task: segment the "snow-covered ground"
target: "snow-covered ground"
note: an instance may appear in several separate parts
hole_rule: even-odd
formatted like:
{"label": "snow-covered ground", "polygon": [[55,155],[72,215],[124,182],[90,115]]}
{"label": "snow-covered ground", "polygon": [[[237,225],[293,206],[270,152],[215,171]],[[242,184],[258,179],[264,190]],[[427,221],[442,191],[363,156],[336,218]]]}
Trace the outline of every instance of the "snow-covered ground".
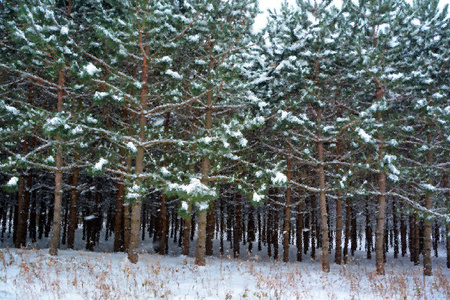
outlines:
{"label": "snow-covered ground", "polygon": [[[434,276],[423,278],[421,266],[413,266],[408,257],[393,259],[389,252],[386,267],[386,276],[377,276],[375,272],[374,261],[365,259],[365,252],[358,251],[349,264],[340,266],[333,264],[330,273],[326,274],[321,271],[320,260],[310,260],[309,255],[304,257],[305,262],[295,263],[295,246],[291,247],[291,263],[285,263],[268,259],[265,248],[260,253],[255,247],[252,255],[243,254],[239,260],[231,259],[230,255],[207,257],[207,266],[201,267],[194,265],[194,258],[179,255],[178,248],[172,244],[172,253],[164,257],[151,252],[151,245],[144,241],[140,249],[144,249],[137,264],[129,263],[125,253],[97,252],[89,252],[81,250],[61,250],[58,256],[53,257],[48,254],[48,249],[20,249],[0,248],[0,299],[202,299],[408,299],[450,299],[450,271],[445,267],[446,257],[433,257]],[[248,248],[243,245],[241,252]],[[445,255],[443,248],[439,253]],[[113,241],[109,241],[104,245],[109,245]]]}

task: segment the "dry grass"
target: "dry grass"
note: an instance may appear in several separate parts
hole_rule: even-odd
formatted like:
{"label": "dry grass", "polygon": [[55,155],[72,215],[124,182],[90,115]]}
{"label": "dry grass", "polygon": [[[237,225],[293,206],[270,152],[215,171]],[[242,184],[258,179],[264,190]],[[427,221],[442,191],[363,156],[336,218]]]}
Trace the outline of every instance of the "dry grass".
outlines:
{"label": "dry grass", "polygon": [[226,257],[210,259],[207,267],[198,267],[193,264],[192,258],[182,257],[163,258],[157,255],[143,254],[139,263],[135,265],[129,263],[124,254],[89,253],[85,252],[63,251],[61,255],[56,257],[49,256],[45,250],[14,250],[2,249],[0,253],[0,298],[32,299],[38,296],[50,299],[142,299],[146,298],[167,299],[332,299],[450,299],[448,271],[436,268],[432,277],[424,278],[420,268],[397,268],[392,265],[386,266],[386,276],[379,276],[371,269],[355,264],[339,266],[333,265],[332,270],[328,275],[320,272],[320,263],[314,262],[285,264],[280,262],[260,262],[256,259],[246,261],[234,260]]}

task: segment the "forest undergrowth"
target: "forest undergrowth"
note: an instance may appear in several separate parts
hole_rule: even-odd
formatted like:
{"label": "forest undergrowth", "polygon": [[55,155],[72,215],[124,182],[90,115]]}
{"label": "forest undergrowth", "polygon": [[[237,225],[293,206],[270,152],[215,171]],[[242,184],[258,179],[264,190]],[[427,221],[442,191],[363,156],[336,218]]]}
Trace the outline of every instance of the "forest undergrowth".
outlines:
{"label": "forest undergrowth", "polygon": [[333,265],[330,273],[326,274],[321,271],[319,261],[310,260],[302,263],[291,262],[287,263],[261,258],[256,255],[250,256],[246,259],[232,259],[230,255],[208,258],[208,266],[202,267],[194,265],[192,257],[182,256],[161,256],[156,254],[142,253],[142,259],[136,264],[129,263],[124,253],[109,253],[63,250],[58,257],[51,257],[45,249],[28,248],[16,249],[2,248],[0,252],[0,299],[37,299],[58,299],[235,299],[450,299],[449,272],[437,266],[432,277],[423,277],[422,267],[412,265],[404,257],[393,263],[386,263],[386,276],[378,276],[370,261],[358,256],[359,252],[346,265]]}

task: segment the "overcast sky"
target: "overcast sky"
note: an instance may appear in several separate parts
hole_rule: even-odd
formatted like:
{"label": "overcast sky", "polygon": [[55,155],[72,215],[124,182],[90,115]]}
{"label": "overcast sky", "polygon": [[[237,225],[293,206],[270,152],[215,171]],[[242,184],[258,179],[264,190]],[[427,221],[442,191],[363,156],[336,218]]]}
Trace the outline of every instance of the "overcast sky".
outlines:
{"label": "overcast sky", "polygon": [[[259,7],[262,12],[263,10],[263,13],[259,14],[257,18],[256,19],[254,27],[256,31],[260,30],[265,25],[267,16],[268,16],[267,11],[267,9],[275,9],[279,10],[283,1],[284,0],[259,0]],[[445,4],[450,4],[450,0],[440,0],[440,5],[441,9]],[[334,0],[336,7],[340,7],[342,0]],[[287,2],[291,4],[291,5],[295,5],[296,0],[287,0]],[[408,1],[412,2],[412,0]]]}

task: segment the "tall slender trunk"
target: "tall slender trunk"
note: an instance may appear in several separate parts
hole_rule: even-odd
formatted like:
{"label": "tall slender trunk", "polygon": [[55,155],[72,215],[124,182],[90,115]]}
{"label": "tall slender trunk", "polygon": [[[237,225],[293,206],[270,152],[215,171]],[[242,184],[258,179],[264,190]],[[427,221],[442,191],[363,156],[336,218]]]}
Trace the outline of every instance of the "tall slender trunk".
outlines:
{"label": "tall slender trunk", "polygon": [[291,188],[290,183],[292,175],[291,170],[291,161],[289,155],[286,159],[287,163],[287,176],[288,184],[286,192],[286,197],[285,214],[284,218],[283,235],[283,261],[285,262],[289,262],[289,245],[290,223],[290,219],[291,207],[290,209],[291,201]]}
{"label": "tall slender trunk", "polygon": [[[322,271],[326,272],[330,272],[329,246],[328,219],[327,204],[325,190],[325,175],[323,153],[324,150],[322,138],[322,133],[319,129],[318,136],[318,143],[317,141],[318,154],[319,168],[318,166],[319,186],[320,191],[319,196],[319,202],[321,218],[320,222],[321,230],[321,253]],[[321,124],[322,110],[319,108],[317,111],[317,115],[319,119],[319,128]]]}
{"label": "tall slender trunk", "polygon": [[349,250],[348,252],[350,237],[351,233],[350,229],[351,221],[351,208],[350,199],[348,198],[346,202],[346,222],[345,235],[343,253],[344,259],[344,263],[348,263],[349,259]]}
{"label": "tall slender trunk", "polygon": [[414,255],[413,259],[414,265],[419,265],[420,263],[420,223],[418,215],[414,216],[414,235],[413,241]]}
{"label": "tall slender trunk", "polygon": [[124,192],[124,186],[123,182],[119,181],[118,180],[117,185],[118,189],[116,201],[115,223],[114,226],[114,252],[116,252],[120,251],[120,250],[123,245],[123,232],[124,208],[123,204],[124,204],[123,200]]}
{"label": "tall slender trunk", "polygon": [[303,231],[304,227],[303,212],[302,205],[303,207],[303,202],[300,202],[297,207],[297,226],[296,235],[297,253],[297,261],[301,262],[302,261],[303,247]]}
{"label": "tall slender trunk", "polygon": [[[446,240],[447,264],[447,268],[450,268],[450,224],[447,224],[446,227]],[[448,186],[448,174],[446,173],[443,174],[442,186],[445,191]],[[444,192],[444,195],[447,206],[450,205],[450,199],[449,195],[450,193],[447,191],[448,192]]]}
{"label": "tall slender trunk", "polygon": [[241,219],[241,198],[242,198],[241,194],[237,191],[236,192],[236,204],[235,219],[233,233],[233,252],[234,258],[239,258],[240,252],[240,244],[242,232]]}
{"label": "tall slender trunk", "polygon": [[400,226],[401,244],[401,254],[403,258],[406,255],[407,251],[407,228],[405,220],[405,217],[402,213],[400,216]]}
{"label": "tall slender trunk", "polygon": [[368,203],[369,199],[368,198],[365,204],[365,208],[366,228],[365,232],[366,238],[366,243],[367,259],[371,259],[372,258],[372,254],[371,253],[373,245],[372,244],[372,230],[370,216],[368,205]]}
{"label": "tall slender trunk", "polygon": [[26,239],[24,239],[24,232],[26,237],[26,224],[27,220],[24,213],[25,207],[24,191],[25,189],[25,181],[24,174],[21,174],[19,181],[19,186],[17,196],[17,222],[15,222],[14,237],[15,247],[18,248],[22,247],[26,245]]}
{"label": "tall slender trunk", "polygon": [[[428,218],[425,218],[424,227],[424,238],[423,261],[423,267],[424,265],[423,274],[425,276],[431,276],[432,274],[431,250],[432,244],[431,236],[432,234],[432,221],[428,220]],[[431,169],[433,154],[431,149],[431,145],[432,140],[431,133],[428,133],[427,137],[429,149],[427,155],[427,162]],[[425,198],[425,205],[426,209],[431,210],[432,208],[432,193],[426,193]],[[431,186],[433,184],[433,180],[431,175],[427,183]]]}
{"label": "tall slender trunk", "polygon": [[188,218],[184,220],[183,233],[183,237],[182,254],[187,256],[189,255],[190,247],[190,242],[191,222],[192,218],[191,214],[192,208],[190,204],[189,205],[189,218]]}
{"label": "tall slender trunk", "polygon": [[[72,182],[72,186],[70,206],[69,220],[68,237],[68,248],[73,249],[74,247],[75,235],[75,231],[77,227],[77,210],[78,188],[78,180],[79,170],[76,166],[73,171]],[[74,159],[76,164],[78,158],[78,153],[76,150]]]}
{"label": "tall slender trunk", "polygon": [[206,255],[211,256],[213,255],[213,242],[215,223],[215,215],[214,217],[215,212],[214,207],[214,203],[211,203],[209,211],[208,209],[207,218],[206,238],[205,253]]}
{"label": "tall slender trunk", "polygon": [[[143,58],[141,72],[141,80],[143,83],[140,93],[140,104],[139,127],[139,140],[141,144],[137,146],[137,151],[135,165],[135,173],[138,178],[138,183],[140,184],[142,180],[139,176],[143,175],[144,165],[144,152],[145,150],[143,144],[145,141],[145,129],[147,121],[146,115],[145,115],[147,106],[148,88],[148,68],[147,64],[148,48],[143,43],[143,32],[139,31],[140,45],[143,53],[142,54]],[[137,263],[138,259],[138,253],[140,234],[142,198],[138,198],[132,203],[131,212],[131,224],[129,245],[128,252],[128,258],[130,262]]]}
{"label": "tall slender trunk", "polygon": [[[57,134],[56,140],[57,154],[56,152],[55,179],[54,204],[53,211],[53,222],[50,241],[50,247],[49,251],[50,255],[57,255],[60,244],[60,240],[61,230],[62,196],[63,192],[62,189],[63,173],[62,169],[63,165],[62,141],[61,137]],[[59,85],[58,93],[57,112],[63,112],[63,91],[64,83],[65,67],[63,66],[59,73],[58,85]]]}
{"label": "tall slender trunk", "polygon": [[393,199],[393,228],[394,248],[394,258],[398,258],[399,250],[399,242],[398,221],[398,215],[396,211],[396,201],[397,200]]}
{"label": "tall slender trunk", "polygon": [[314,195],[313,194],[310,198],[311,210],[311,217],[310,224],[311,228],[310,232],[311,242],[311,251],[310,255],[311,259],[315,260],[316,258],[316,217],[315,219],[316,200]]}
{"label": "tall slender trunk", "polygon": [[[338,191],[337,193],[336,206],[336,229],[335,244],[336,242],[335,251],[335,263],[339,265],[342,263],[342,232],[343,228],[342,213],[342,201],[343,195],[342,191]],[[337,155],[340,160],[342,153],[342,142],[339,138],[337,144],[336,150],[337,148]],[[340,168],[340,164],[337,165],[338,170],[335,172],[338,172]]]}
{"label": "tall slender trunk", "polygon": [[[376,256],[376,269],[378,275],[385,275],[384,260],[384,240],[385,222],[386,200],[386,175],[385,171],[381,171],[378,174],[378,190],[379,194],[378,199],[378,208],[377,225],[375,246]],[[380,164],[383,161],[384,157],[384,146],[383,135],[380,131],[377,136],[378,140],[378,144],[379,148],[378,153],[378,158]],[[381,102],[383,98],[384,94],[383,86],[380,81],[376,79],[378,86],[376,93],[376,98],[377,102]],[[376,118],[380,123],[382,120],[381,112],[377,112]]]}
{"label": "tall slender trunk", "polygon": [[[197,246],[196,251],[195,264],[201,266],[205,265],[206,243],[206,236],[207,210],[201,210],[198,214],[198,231]],[[213,92],[212,90],[207,93],[205,116],[205,128],[208,133],[212,127],[212,116],[213,96]],[[209,185],[209,180],[210,162],[208,157],[202,157],[202,163],[201,170],[202,178],[201,183],[207,186]],[[209,63],[209,72],[213,71],[214,65],[214,60],[212,57]]]}

